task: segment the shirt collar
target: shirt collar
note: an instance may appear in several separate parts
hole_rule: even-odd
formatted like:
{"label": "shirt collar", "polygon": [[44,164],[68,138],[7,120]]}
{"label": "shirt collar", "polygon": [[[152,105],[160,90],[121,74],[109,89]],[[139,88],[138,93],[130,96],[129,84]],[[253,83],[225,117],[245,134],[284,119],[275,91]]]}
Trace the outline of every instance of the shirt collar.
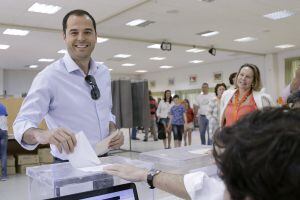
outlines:
{"label": "shirt collar", "polygon": [[[70,73],[77,70],[82,71],[81,69],[70,56],[67,52],[63,58],[63,62],[65,63],[65,66],[68,72]],[[95,61],[91,58],[90,63],[89,75],[90,74],[94,74],[98,68],[98,67]]]}

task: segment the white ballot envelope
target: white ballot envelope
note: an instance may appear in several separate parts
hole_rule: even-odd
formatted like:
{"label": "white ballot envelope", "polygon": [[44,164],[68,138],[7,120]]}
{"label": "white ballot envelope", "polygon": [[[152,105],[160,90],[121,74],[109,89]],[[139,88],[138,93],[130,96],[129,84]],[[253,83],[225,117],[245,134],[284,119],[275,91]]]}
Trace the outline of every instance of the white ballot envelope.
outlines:
{"label": "white ballot envelope", "polygon": [[77,144],[74,149],[74,152],[69,154],[67,154],[68,159],[73,167],[76,168],[82,168],[95,166],[100,164],[101,163],[94,150],[90,144],[84,133],[82,131],[77,134],[76,135]]}
{"label": "white ballot envelope", "polygon": [[98,155],[102,155],[108,152],[109,150],[108,146],[111,139],[117,135],[120,134],[118,130],[117,130],[113,132],[107,137],[103,140],[96,144],[95,149],[96,154]]}

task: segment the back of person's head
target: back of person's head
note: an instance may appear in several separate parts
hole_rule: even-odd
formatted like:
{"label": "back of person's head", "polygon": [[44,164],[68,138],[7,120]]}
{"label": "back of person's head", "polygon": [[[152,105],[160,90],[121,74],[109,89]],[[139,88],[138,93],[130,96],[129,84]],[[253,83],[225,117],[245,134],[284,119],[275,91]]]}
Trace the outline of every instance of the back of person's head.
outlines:
{"label": "back of person's head", "polygon": [[261,111],[256,111],[246,116],[230,127],[226,127],[214,135],[214,149],[213,153],[218,167],[220,171],[219,175],[223,180],[233,200],[245,200],[247,196],[251,200],[300,200],[300,109],[272,108],[267,108]]}
{"label": "back of person's head", "polygon": [[234,79],[236,78],[237,72],[235,72],[231,74],[230,73],[229,80],[230,85],[234,85]]}
{"label": "back of person's head", "polygon": [[96,29],[96,24],[95,20],[91,14],[84,10],[78,9],[74,10],[73,10],[68,13],[64,16],[62,24],[63,28],[63,33],[66,34],[67,24],[67,22],[70,16],[74,15],[77,16],[83,16],[85,15],[91,19],[93,26],[95,30],[95,32],[97,32]]}

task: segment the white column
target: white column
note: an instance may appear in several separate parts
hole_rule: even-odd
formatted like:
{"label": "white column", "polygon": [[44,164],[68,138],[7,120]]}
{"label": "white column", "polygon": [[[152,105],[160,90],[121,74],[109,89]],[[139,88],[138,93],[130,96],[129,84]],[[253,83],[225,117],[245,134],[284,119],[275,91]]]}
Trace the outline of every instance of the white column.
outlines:
{"label": "white column", "polygon": [[265,57],[265,83],[264,87],[266,88],[266,92],[271,95],[274,100],[275,101],[279,96],[280,95],[278,77],[278,58],[277,54],[267,54]]}
{"label": "white column", "polygon": [[1,69],[0,70],[0,95],[3,95],[4,93],[4,74],[3,76],[4,72],[3,71],[5,70]]}

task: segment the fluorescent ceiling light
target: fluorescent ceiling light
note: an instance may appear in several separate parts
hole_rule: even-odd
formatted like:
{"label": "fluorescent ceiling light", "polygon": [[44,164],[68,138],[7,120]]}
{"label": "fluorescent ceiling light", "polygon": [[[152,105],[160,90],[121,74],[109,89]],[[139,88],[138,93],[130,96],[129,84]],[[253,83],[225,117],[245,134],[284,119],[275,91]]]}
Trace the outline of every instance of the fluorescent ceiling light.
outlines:
{"label": "fluorescent ceiling light", "polygon": [[149,48],[160,49],[161,48],[161,44],[153,44],[146,47]]}
{"label": "fluorescent ceiling light", "polygon": [[233,41],[240,42],[249,42],[257,40],[257,38],[249,37],[246,37],[242,38],[236,39]]}
{"label": "fluorescent ceiling light", "polygon": [[41,62],[53,62],[55,60],[53,59],[42,58],[37,61]]}
{"label": "fluorescent ceiling light", "polygon": [[217,31],[208,31],[210,32],[202,33],[201,36],[205,37],[209,37],[219,34],[219,32]]}
{"label": "fluorescent ceiling light", "polygon": [[131,66],[135,66],[137,64],[129,63],[125,63],[123,64],[122,65],[122,66],[126,66],[130,67]]}
{"label": "fluorescent ceiling light", "polygon": [[282,10],[280,11],[279,11],[271,13],[264,15],[263,16],[263,17],[268,18],[273,20],[277,20],[289,17],[295,14],[296,13],[286,10]]}
{"label": "fluorescent ceiling light", "polygon": [[295,47],[295,45],[289,44],[285,44],[283,45],[279,45],[275,46],[275,48],[279,48],[284,49],[288,48]]}
{"label": "fluorescent ceiling light", "polygon": [[37,65],[29,65],[28,67],[32,69],[37,68],[39,66]]}
{"label": "fluorescent ceiling light", "polygon": [[110,68],[109,67],[109,71],[112,71],[114,69]]}
{"label": "fluorescent ceiling light", "polygon": [[113,56],[116,58],[126,58],[131,57],[131,55],[125,54],[118,54]]}
{"label": "fluorescent ceiling light", "polygon": [[137,70],[134,72],[141,73],[146,73],[148,71],[144,70]]}
{"label": "fluorescent ceiling light", "polygon": [[53,14],[60,10],[61,8],[62,7],[51,5],[36,3],[35,3],[27,10],[30,12],[34,12],[46,14]]}
{"label": "fluorescent ceiling light", "polygon": [[164,60],[166,58],[164,57],[153,57],[149,58],[151,60],[155,60],[159,61],[160,60]]}
{"label": "fluorescent ceiling light", "polygon": [[63,49],[60,50],[56,53],[65,54],[67,53],[67,50]]}
{"label": "fluorescent ceiling light", "polygon": [[101,43],[105,42],[109,40],[108,38],[97,37],[97,43]]}
{"label": "fluorescent ceiling light", "polygon": [[203,52],[206,50],[204,49],[193,48],[191,49],[186,50],[186,52],[192,53],[196,53]]}
{"label": "fluorescent ceiling light", "polygon": [[3,34],[10,35],[23,36],[27,35],[30,31],[26,30],[14,29],[6,29],[3,33]]}
{"label": "fluorescent ceiling light", "polygon": [[165,69],[169,69],[174,67],[172,66],[160,66],[160,68]]}
{"label": "fluorescent ceiling light", "polygon": [[95,62],[99,64],[104,64],[104,62],[99,61]]}
{"label": "fluorescent ceiling light", "polygon": [[11,45],[6,45],[0,44],[0,49],[4,50],[9,48],[10,46]]}
{"label": "fluorescent ceiling light", "polygon": [[145,22],[147,21],[143,19],[138,19],[131,21],[125,24],[128,26],[136,26]]}
{"label": "fluorescent ceiling light", "polygon": [[193,60],[188,63],[192,63],[195,64],[205,62],[202,60]]}

